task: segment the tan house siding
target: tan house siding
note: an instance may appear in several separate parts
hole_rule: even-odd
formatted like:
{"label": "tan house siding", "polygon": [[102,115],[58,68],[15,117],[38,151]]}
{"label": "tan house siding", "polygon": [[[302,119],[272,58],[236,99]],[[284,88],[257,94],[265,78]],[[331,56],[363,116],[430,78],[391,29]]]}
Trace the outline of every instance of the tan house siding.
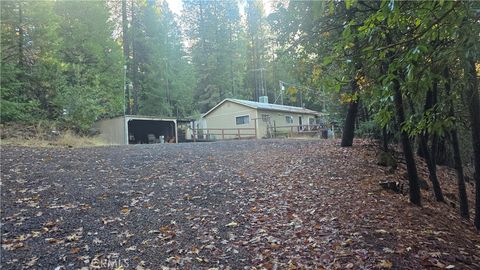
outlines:
{"label": "tan house siding", "polygon": [[[315,119],[315,114],[278,111],[273,110],[257,109],[230,101],[228,100],[220,104],[206,115],[204,116],[203,121],[205,121],[203,128],[207,128],[211,138],[216,139],[232,139],[238,137],[238,130],[223,130],[224,136],[221,130],[211,130],[214,129],[226,129],[249,128],[257,128],[257,138],[264,138],[268,137],[268,127],[277,127],[276,130],[282,132],[290,132],[292,126],[298,127],[300,124],[299,118],[301,117],[302,121],[302,125],[309,125],[309,118]],[[241,116],[249,116],[249,123],[245,124],[236,124],[236,118]],[[240,130],[241,137],[253,136],[255,132],[254,130]],[[293,123],[288,123],[286,119],[287,116],[292,117]]]}
{"label": "tan house siding", "polygon": [[[225,129],[248,128],[255,128],[255,120],[253,120],[257,118],[257,110],[246,106],[227,101],[221,105],[204,117],[207,130],[208,129]],[[249,116],[249,123],[237,125],[236,122],[236,117],[240,116]],[[240,130],[242,136],[247,136],[247,134],[251,134],[253,136],[255,130]],[[222,138],[221,131],[210,131],[213,133],[220,133],[214,136],[218,139]],[[235,130],[230,130],[226,131],[223,131],[227,134],[235,134],[238,132]],[[225,135],[225,139],[232,139],[237,137],[237,135],[229,135]]]}
{"label": "tan house siding", "polygon": [[[291,126],[297,127],[300,125],[299,118],[300,116],[302,119],[302,125],[309,125],[309,118],[315,119],[315,115],[311,114],[302,114],[290,112],[286,112],[263,110],[258,110],[259,125],[258,132],[259,136],[256,137],[261,138],[267,136],[267,126],[273,127],[277,127],[277,131],[285,131],[287,132],[291,130]],[[288,123],[286,119],[287,116],[291,116],[293,119],[293,123]],[[268,116],[270,122],[264,121],[265,117],[263,117],[264,115]]]}

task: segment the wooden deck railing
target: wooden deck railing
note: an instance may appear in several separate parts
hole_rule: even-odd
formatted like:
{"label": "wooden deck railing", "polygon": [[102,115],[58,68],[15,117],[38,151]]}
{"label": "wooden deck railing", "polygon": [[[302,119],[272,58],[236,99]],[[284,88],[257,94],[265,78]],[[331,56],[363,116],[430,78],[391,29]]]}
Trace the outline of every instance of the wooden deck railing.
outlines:
{"label": "wooden deck railing", "polygon": [[248,139],[257,138],[256,119],[252,119],[254,120],[254,127],[250,128],[215,128],[193,129],[193,141],[202,140],[210,141],[217,140],[240,139]]}
{"label": "wooden deck railing", "polygon": [[217,140],[238,139],[257,138],[256,128],[223,128],[225,129],[217,128],[208,128],[206,129],[197,129],[194,131],[193,138],[194,141],[199,140]]}
{"label": "wooden deck railing", "polygon": [[276,137],[280,135],[287,135],[291,136],[295,134],[308,134],[312,135],[317,134],[321,134],[327,130],[327,125],[317,124],[309,125],[292,125],[278,126],[274,126],[268,127],[269,133],[272,137]]}

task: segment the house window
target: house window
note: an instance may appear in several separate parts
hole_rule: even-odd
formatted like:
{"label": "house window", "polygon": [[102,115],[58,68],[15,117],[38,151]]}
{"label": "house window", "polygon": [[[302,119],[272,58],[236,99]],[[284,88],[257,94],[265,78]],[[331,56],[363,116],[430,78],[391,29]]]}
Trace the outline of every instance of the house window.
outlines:
{"label": "house window", "polygon": [[241,125],[250,123],[249,122],[249,115],[244,115],[246,116],[240,116],[236,117],[236,125]]}
{"label": "house window", "polygon": [[294,121],[292,116],[285,116],[286,122],[288,124],[292,124]]}
{"label": "house window", "polygon": [[313,118],[309,118],[309,125],[315,125],[315,119]]}

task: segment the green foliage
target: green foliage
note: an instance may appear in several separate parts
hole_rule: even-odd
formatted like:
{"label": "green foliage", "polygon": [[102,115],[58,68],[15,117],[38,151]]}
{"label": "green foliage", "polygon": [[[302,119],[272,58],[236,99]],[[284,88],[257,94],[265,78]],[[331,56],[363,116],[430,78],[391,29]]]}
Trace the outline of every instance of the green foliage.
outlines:
{"label": "green foliage", "polygon": [[98,116],[115,114],[120,111],[121,89],[121,81],[118,76],[121,72],[122,59],[119,46],[112,38],[113,25],[107,22],[110,14],[104,2],[98,1],[86,5],[80,2],[64,1],[40,1],[28,3],[13,1],[2,7],[2,77],[2,121],[34,122],[44,118],[63,122],[67,128],[73,128],[79,131],[87,131]]}
{"label": "green foliage", "polygon": [[[276,11],[268,17],[281,49],[281,53],[289,56],[292,62],[292,69],[300,73],[296,78],[318,90],[314,94],[317,98],[325,92],[334,98],[330,104],[336,104],[340,101],[360,100],[362,105],[357,135],[378,134],[381,128],[386,128],[392,138],[398,137],[400,131],[405,131],[411,137],[427,134],[436,134],[442,136],[454,128],[464,129],[470,125],[466,109],[470,99],[464,95],[468,86],[464,68],[469,66],[468,59],[478,65],[478,46],[479,42],[478,11],[480,6],[478,2],[429,1],[289,1],[286,3],[278,3]],[[394,104],[394,82],[399,82],[405,113],[405,121],[398,123]],[[471,147],[464,138],[469,135],[467,131],[460,139],[465,148]],[[446,81],[451,81],[451,91],[446,93]],[[452,74],[446,77],[444,71],[447,67]],[[450,111],[450,104],[455,104],[452,115]],[[358,87],[354,93],[352,85]]]}
{"label": "green foliage", "polygon": [[184,13],[182,20],[188,39],[192,45],[190,50],[191,54],[191,59],[196,76],[195,92],[194,97],[197,103],[197,107],[202,113],[211,108],[224,98],[233,97],[240,97],[245,95],[243,79],[246,72],[245,67],[245,37],[244,30],[241,25],[241,21],[239,9],[237,3],[231,0],[223,1],[184,1]]}
{"label": "green foliage", "polygon": [[[345,111],[340,101],[360,100],[365,110],[365,130],[369,132],[372,122],[393,132],[398,132],[400,127],[414,137],[425,132],[442,134],[464,120],[464,113],[454,118],[448,115],[450,98],[455,96],[458,112],[468,99],[461,90],[465,88],[463,69],[467,59],[478,59],[478,27],[473,27],[478,2],[390,1],[373,2],[363,1],[302,1],[276,2],[274,12],[266,16],[262,1],[251,1],[239,6],[236,1],[184,1],[184,12],[181,18],[171,12],[166,1],[127,0],[127,31],[123,38],[121,15],[118,7],[107,1],[80,2],[76,1],[7,1],[1,4],[1,29],[2,121],[34,121],[42,118],[59,120],[66,126],[85,131],[98,118],[120,115],[123,111],[124,63],[128,66],[126,81],[133,86],[129,94],[136,114],[188,117],[207,110],[226,97],[253,99],[260,95],[268,95],[271,101],[280,102],[278,81],[289,82],[293,87],[284,93],[283,103],[290,105],[303,105],[316,110],[325,110],[340,118]],[[394,80],[399,80],[408,115],[404,123],[395,123],[392,84]],[[442,69],[447,65],[452,71],[452,94],[446,95],[443,88],[445,80]],[[438,87],[437,105],[425,109],[425,99],[435,83]],[[129,55],[122,55],[121,44],[124,40],[130,49]],[[352,89],[352,81],[356,82],[357,90]],[[246,11],[240,12],[239,7],[244,6]]]}
{"label": "green foliage", "polygon": [[2,99],[0,102],[0,117],[2,122],[11,122],[16,121],[14,122],[33,123],[37,119],[41,119],[42,115],[41,109],[40,111],[38,102],[32,101],[25,103],[18,103]]}
{"label": "green foliage", "polygon": [[[1,71],[2,82],[1,86],[2,122],[8,121],[33,122],[42,119],[48,119],[60,122],[66,128],[74,129],[79,132],[86,132],[97,119],[122,114],[123,110],[124,59],[120,44],[115,38],[117,34],[116,11],[107,1],[80,2],[76,1],[38,1],[26,3],[22,1],[7,1],[1,5],[2,56]],[[180,28],[175,22],[175,16],[170,12],[166,3],[159,6],[153,1],[134,1],[129,9],[129,17],[136,16],[136,32],[132,35],[135,39],[135,56],[132,60],[140,70],[135,82],[136,89],[141,89],[140,112],[146,114],[170,116],[178,113],[180,117],[194,113],[193,102],[194,74],[186,58]],[[130,72],[127,80],[134,81]]]}
{"label": "green foliage", "polygon": [[61,94],[57,96],[55,101],[59,103],[64,110],[61,119],[61,124],[78,132],[83,132],[88,131],[96,119],[100,116],[102,109],[96,98],[96,91],[86,86],[76,86],[74,87],[67,87]]}
{"label": "green foliage", "polygon": [[355,131],[357,136],[360,137],[379,138],[380,131],[381,131],[378,125],[375,121],[369,120],[371,121],[361,121],[359,125]]}
{"label": "green foliage", "polygon": [[154,5],[154,2],[150,2],[146,6],[142,7],[141,12],[137,15],[144,34],[136,37],[138,47],[143,48],[137,50],[135,54],[139,59],[138,65],[141,72],[138,83],[141,84],[142,91],[139,103],[140,103],[139,113],[146,115],[156,115],[186,117],[193,113],[193,94],[195,77],[191,66],[186,59],[187,56],[182,44],[182,34],[179,26],[175,20],[175,16],[169,9],[165,1],[160,7]]}

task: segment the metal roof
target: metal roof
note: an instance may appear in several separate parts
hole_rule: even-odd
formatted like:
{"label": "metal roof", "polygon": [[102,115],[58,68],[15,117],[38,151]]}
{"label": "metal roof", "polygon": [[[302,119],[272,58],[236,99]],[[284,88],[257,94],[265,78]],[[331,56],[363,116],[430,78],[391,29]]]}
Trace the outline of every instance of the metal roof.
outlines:
{"label": "metal roof", "polygon": [[320,115],[322,114],[319,112],[300,107],[281,105],[277,104],[263,103],[252,101],[226,98],[221,102],[205,113],[202,117],[206,116],[213,111],[222,104],[228,101],[245,106],[255,109],[277,111],[288,112],[307,114]]}

